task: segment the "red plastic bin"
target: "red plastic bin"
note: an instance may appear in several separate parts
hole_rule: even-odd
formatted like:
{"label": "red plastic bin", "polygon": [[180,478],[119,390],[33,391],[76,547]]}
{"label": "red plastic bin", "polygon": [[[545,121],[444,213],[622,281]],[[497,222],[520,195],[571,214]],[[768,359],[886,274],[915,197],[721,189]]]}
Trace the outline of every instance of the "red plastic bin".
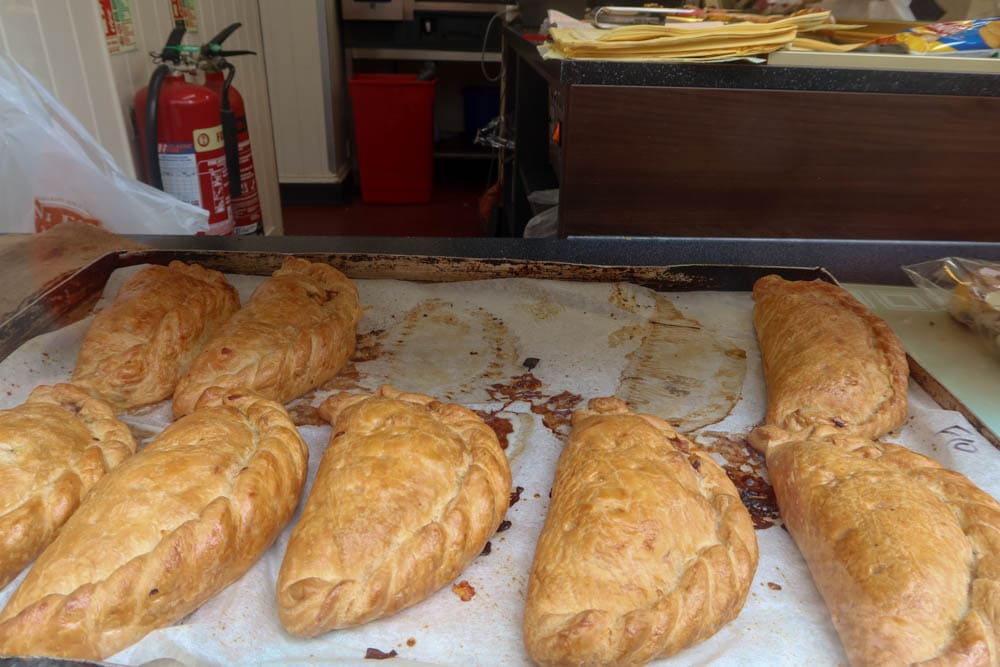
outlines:
{"label": "red plastic bin", "polygon": [[418,81],[415,74],[358,74],[351,77],[349,87],[352,102],[362,201],[366,203],[425,203],[430,201],[432,190],[433,144],[433,114],[436,80]]}

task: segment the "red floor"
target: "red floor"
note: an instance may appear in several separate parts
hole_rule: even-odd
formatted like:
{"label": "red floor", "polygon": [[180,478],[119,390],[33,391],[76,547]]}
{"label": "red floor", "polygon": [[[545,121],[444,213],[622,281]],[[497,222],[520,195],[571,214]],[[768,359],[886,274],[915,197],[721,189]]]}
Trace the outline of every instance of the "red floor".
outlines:
{"label": "red floor", "polygon": [[407,205],[385,205],[363,204],[357,195],[353,204],[346,206],[284,206],[282,211],[285,235],[407,236],[474,237],[485,235],[485,224],[480,218],[479,199],[485,191],[488,175],[480,164],[471,164],[467,161],[438,171],[431,202],[427,204]]}

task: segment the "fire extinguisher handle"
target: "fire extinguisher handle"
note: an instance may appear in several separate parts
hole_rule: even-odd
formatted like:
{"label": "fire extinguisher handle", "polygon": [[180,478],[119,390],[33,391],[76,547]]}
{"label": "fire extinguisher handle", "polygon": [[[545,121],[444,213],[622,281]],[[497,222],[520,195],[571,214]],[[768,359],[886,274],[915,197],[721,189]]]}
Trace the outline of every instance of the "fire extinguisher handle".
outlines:
{"label": "fire extinguisher handle", "polygon": [[236,115],[231,106],[229,94],[233,78],[235,74],[235,67],[227,63],[227,74],[221,92],[221,106],[220,111],[225,151],[226,164],[229,181],[231,198],[239,197],[242,193],[239,159],[238,131]]}
{"label": "fire extinguisher handle", "polygon": [[146,117],[146,124],[144,134],[142,138],[145,158],[148,171],[150,185],[163,191],[162,175],[159,160],[158,131],[158,111],[160,91],[164,78],[170,73],[170,67],[164,63],[156,68],[151,76],[148,88],[146,107],[145,113]]}
{"label": "fire extinguisher handle", "polygon": [[240,22],[235,22],[225,27],[220,33],[219,33],[209,40],[208,44],[220,45],[238,29],[243,24]]}

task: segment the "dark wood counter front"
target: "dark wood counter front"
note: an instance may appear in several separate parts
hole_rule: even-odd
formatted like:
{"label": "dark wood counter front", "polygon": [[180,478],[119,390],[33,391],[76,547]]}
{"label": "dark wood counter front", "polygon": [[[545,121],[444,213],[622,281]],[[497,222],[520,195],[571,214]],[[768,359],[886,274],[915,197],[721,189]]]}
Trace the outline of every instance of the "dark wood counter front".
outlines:
{"label": "dark wood counter front", "polygon": [[[506,50],[518,93],[546,95],[548,104],[518,99],[514,101],[516,140],[514,190],[506,201],[521,219],[508,222],[510,234],[523,229],[527,207],[515,208],[549,165],[560,190],[559,235],[632,235],[969,240],[1000,241],[996,199],[1000,154],[1000,75],[728,65],[568,62],[542,61],[533,47],[508,28]],[[537,143],[545,135],[550,150],[540,152]],[[558,144],[550,138],[556,123],[561,127]],[[597,84],[598,74],[605,76],[606,85]]]}

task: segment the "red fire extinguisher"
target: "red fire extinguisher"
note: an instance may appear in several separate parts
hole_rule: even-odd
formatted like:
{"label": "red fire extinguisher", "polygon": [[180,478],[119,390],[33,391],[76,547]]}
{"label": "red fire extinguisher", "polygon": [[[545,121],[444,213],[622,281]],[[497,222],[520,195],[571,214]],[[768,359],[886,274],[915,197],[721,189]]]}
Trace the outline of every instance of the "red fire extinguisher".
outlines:
{"label": "red fire extinguisher", "polygon": [[243,98],[232,82],[235,75],[235,67],[226,60],[226,56],[255,54],[251,51],[225,51],[220,48],[222,44],[242,23],[233,23],[201,47],[199,67],[205,71],[205,86],[217,94],[220,99],[222,124],[227,144],[233,141],[237,144],[238,166],[229,162],[229,176],[231,185],[232,209],[236,234],[252,234],[262,232],[262,213],[258,195],[248,126]]}
{"label": "red fire extinguisher", "polygon": [[224,235],[233,233],[229,180],[227,176],[227,150],[235,159],[236,145],[226,145],[221,116],[219,96],[208,88],[187,82],[184,77],[184,70],[193,70],[194,63],[181,43],[186,28],[179,20],[158,58],[161,62],[152,74],[149,85],[137,92],[135,99],[136,124],[142,143],[142,155],[148,183],[182,200],[204,209],[209,213],[209,235]]}

